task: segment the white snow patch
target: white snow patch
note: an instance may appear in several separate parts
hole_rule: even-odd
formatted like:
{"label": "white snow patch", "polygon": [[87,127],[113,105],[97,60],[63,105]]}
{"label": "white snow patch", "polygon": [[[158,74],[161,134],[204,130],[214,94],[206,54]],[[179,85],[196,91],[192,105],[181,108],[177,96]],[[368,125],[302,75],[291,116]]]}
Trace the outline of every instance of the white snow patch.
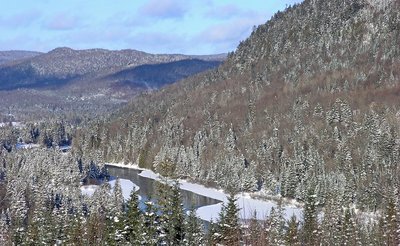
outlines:
{"label": "white snow patch", "polygon": [[65,145],[63,146],[59,146],[59,149],[62,151],[66,151],[71,149],[72,147],[69,145]]}
{"label": "white snow patch", "polygon": [[153,172],[154,171],[148,170],[143,170],[139,175],[139,176],[152,179],[155,180],[160,181],[160,175]]}
{"label": "white snow patch", "polygon": [[113,166],[117,167],[126,168],[138,170],[146,170],[142,168],[141,168],[137,165],[136,164],[132,164],[116,163],[105,163],[105,165],[109,166]]}
{"label": "white snow patch", "polygon": [[[141,188],[135,184],[131,181],[126,179],[120,179],[120,183],[124,199],[127,200],[129,200],[131,192],[134,190],[137,191]],[[81,191],[82,194],[88,196],[92,196],[97,188],[100,186],[98,185],[85,185],[80,187]],[[114,190],[116,180],[113,180],[108,182],[110,184],[111,188],[111,192],[115,191]],[[139,197],[139,200],[141,200],[141,197]]]}
{"label": "white snow patch", "polygon": [[[120,185],[122,189],[123,196],[125,200],[129,200],[130,195],[133,190],[138,191],[140,187],[135,184],[131,181],[126,179],[120,179]],[[116,182],[116,180],[113,180],[108,182],[111,186],[112,192],[114,191],[114,187]]]}
{"label": "white snow patch", "polygon": [[[13,126],[14,127],[20,128],[24,125],[20,122],[11,122],[12,127]],[[9,122],[1,122],[0,125],[0,127],[10,126],[9,125],[11,124]]]}
{"label": "white snow patch", "polygon": [[[270,201],[266,201],[258,200],[237,195],[236,197],[237,199],[236,203],[239,209],[239,218],[243,220],[247,220],[253,218],[255,212],[257,220],[265,220],[269,216],[270,212],[273,207],[276,209],[278,206],[276,202]],[[223,203],[219,203],[217,204],[211,205],[198,208],[196,212],[199,217],[203,220],[209,221],[213,220],[214,221],[218,220],[219,214],[222,208]],[[301,220],[302,213],[302,209],[295,207],[287,206],[283,207],[284,212],[284,216],[287,221],[294,215],[299,220]]]}
{"label": "white snow patch", "polygon": [[16,145],[16,149],[27,149],[38,148],[41,146],[38,144],[31,144],[21,143],[17,143]]}
{"label": "white snow patch", "polygon": [[98,188],[98,185],[85,185],[80,187],[81,191],[82,194],[88,196],[92,196],[97,188]]}

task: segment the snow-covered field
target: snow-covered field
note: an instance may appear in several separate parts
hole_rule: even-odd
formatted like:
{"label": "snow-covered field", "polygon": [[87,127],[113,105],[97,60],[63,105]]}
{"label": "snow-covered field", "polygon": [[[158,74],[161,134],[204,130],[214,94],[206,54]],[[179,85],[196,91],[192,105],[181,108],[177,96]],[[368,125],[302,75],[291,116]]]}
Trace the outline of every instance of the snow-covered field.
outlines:
{"label": "snow-covered field", "polygon": [[[228,196],[223,190],[220,190],[206,187],[202,185],[189,182],[185,180],[179,180],[180,188],[197,194],[222,201],[223,202],[217,204],[201,207],[197,209],[197,214],[202,220],[211,221],[211,220],[215,221],[218,219],[218,215],[221,210],[223,203],[227,202]],[[267,201],[251,198],[249,193],[245,193],[236,195],[237,200],[237,204],[240,209],[240,219],[251,219],[256,212],[257,219],[262,220],[268,216],[272,208],[278,206],[276,202],[271,200]],[[284,211],[284,217],[287,219],[294,215],[300,220],[302,216],[302,209],[294,205],[286,205],[283,207]],[[150,170],[144,170],[138,175],[139,176],[161,181],[160,175]],[[134,166],[130,166],[121,164],[116,164],[116,165],[107,163],[107,165],[117,166],[120,167],[138,169]]]}

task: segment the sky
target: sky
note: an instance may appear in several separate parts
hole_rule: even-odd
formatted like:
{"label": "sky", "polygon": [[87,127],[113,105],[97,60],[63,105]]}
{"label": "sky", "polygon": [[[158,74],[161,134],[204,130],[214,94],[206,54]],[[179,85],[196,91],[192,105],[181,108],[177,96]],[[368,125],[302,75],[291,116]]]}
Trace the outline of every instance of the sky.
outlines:
{"label": "sky", "polygon": [[26,50],[46,52],[58,47],[69,47],[75,49],[101,48],[114,50],[127,49],[134,49],[152,53],[212,54],[223,53],[234,51],[239,42],[247,38],[250,34],[253,26],[263,24],[276,12],[302,0],[153,0],[0,0],[2,11],[0,18],[0,50]]}

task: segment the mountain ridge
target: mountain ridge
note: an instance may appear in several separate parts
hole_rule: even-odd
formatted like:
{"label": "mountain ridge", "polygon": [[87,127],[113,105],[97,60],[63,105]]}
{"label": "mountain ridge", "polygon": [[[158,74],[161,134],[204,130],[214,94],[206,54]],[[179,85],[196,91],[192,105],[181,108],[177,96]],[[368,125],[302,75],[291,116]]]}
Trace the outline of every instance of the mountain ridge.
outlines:
{"label": "mountain ridge", "polygon": [[76,50],[66,47],[61,47],[51,50],[50,52],[38,55],[33,57],[4,64],[0,68],[0,76],[1,80],[0,89],[13,89],[21,87],[31,88],[36,87],[62,84],[66,84],[71,81],[86,76],[93,80],[104,74],[110,74],[141,65],[150,64],[167,63],[187,59],[196,59],[205,60],[206,62],[219,61],[223,60],[223,55],[209,56],[191,56],[176,54],[169,55],[167,54],[151,54],[135,50],[124,50],[114,51],[103,49],[98,49]]}
{"label": "mountain ridge", "polygon": [[14,62],[25,59],[28,59],[36,56],[42,54],[41,52],[32,51],[16,50],[11,50],[7,51],[0,51],[0,66],[7,63]]}

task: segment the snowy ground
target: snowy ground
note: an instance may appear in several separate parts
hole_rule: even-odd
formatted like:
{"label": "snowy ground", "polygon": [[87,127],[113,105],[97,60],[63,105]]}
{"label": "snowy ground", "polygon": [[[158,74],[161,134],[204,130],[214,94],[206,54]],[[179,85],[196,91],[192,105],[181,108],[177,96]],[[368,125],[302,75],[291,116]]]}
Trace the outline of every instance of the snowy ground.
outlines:
{"label": "snowy ground", "polygon": [[[197,209],[197,214],[202,220],[211,221],[211,220],[215,221],[218,219],[218,215],[221,210],[223,202],[227,201],[228,196],[223,190],[219,190],[212,188],[208,188],[202,185],[191,183],[185,180],[179,180],[180,188],[197,194],[222,201],[222,202],[217,204],[201,207]],[[277,203],[274,201],[267,201],[251,198],[249,193],[245,193],[236,195],[237,200],[237,204],[240,209],[240,219],[251,219],[256,211],[257,219],[262,220],[268,216],[272,208],[273,207],[277,207]],[[300,221],[302,216],[302,209],[294,205],[284,205],[284,215],[286,219],[290,219],[291,216],[295,215]],[[150,170],[144,170],[138,175],[140,176],[160,181],[160,175]],[[138,169],[134,166],[132,166],[117,164],[116,165],[107,163],[107,165],[119,166],[120,167]]]}
{"label": "snowy ground", "polygon": [[[138,186],[131,181],[126,179],[120,179],[120,183],[122,190],[123,196],[125,200],[128,200],[132,191],[133,190],[137,191],[139,190],[139,186]],[[84,185],[86,186],[81,186],[81,190],[82,194],[89,196],[92,196],[95,191],[99,186],[97,185]],[[116,180],[113,180],[108,182],[111,186],[111,192],[113,192]]]}
{"label": "snowy ground", "polygon": [[38,144],[31,144],[21,143],[17,143],[16,145],[16,149],[29,149],[34,148],[38,148],[41,146]]}
{"label": "snowy ground", "polygon": [[[12,127],[13,126],[19,128],[17,127],[21,127],[24,125],[20,122],[11,122]],[[0,124],[0,128],[1,127],[9,126],[10,124],[9,122],[1,122]]]}

